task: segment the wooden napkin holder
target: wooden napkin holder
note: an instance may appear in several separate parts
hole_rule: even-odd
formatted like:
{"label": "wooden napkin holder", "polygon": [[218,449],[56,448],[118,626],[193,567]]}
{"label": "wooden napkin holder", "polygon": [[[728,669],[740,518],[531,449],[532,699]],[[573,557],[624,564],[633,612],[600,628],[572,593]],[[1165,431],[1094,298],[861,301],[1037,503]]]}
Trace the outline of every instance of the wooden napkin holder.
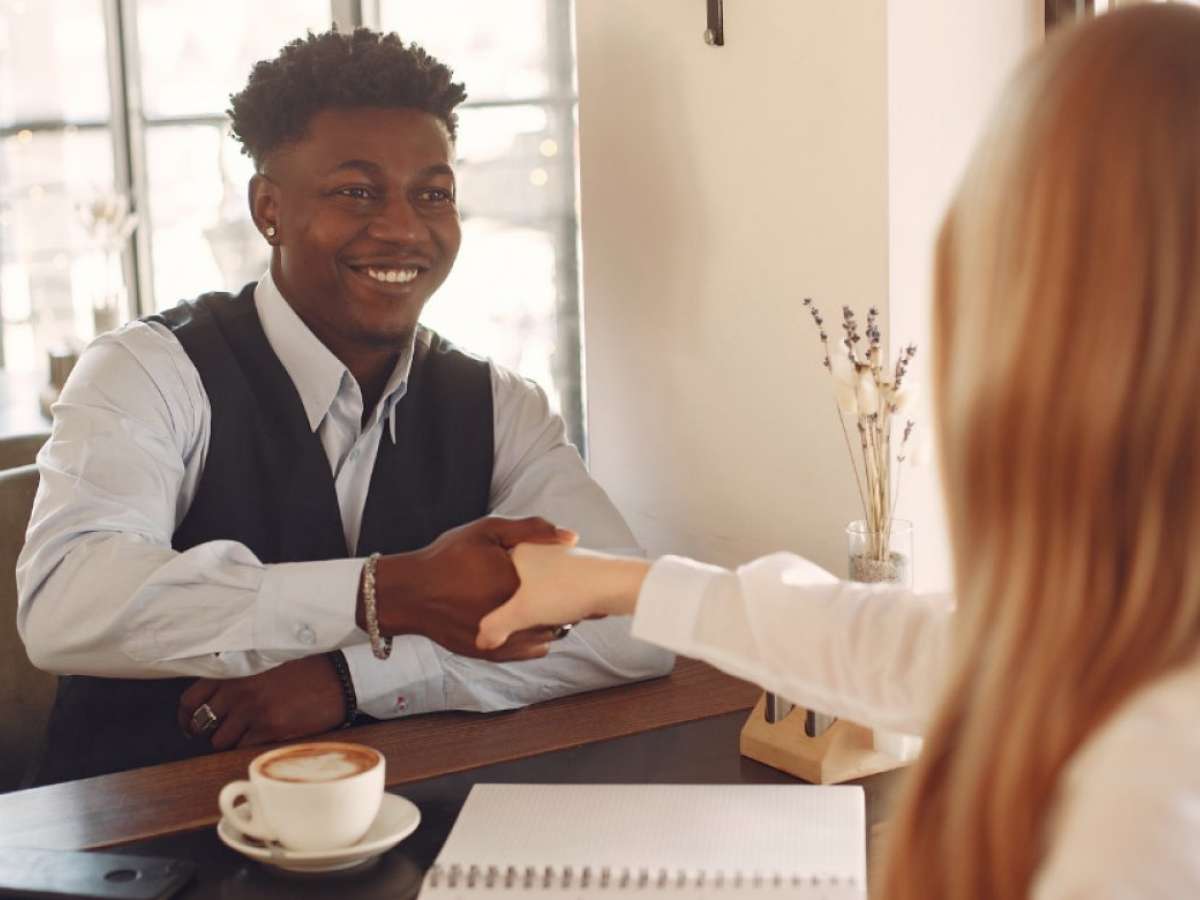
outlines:
{"label": "wooden napkin holder", "polygon": [[852,780],[905,766],[906,762],[876,750],[871,730],[846,720],[838,719],[823,733],[816,737],[806,736],[804,728],[806,709],[796,706],[780,722],[768,723],[765,716],[766,700],[765,694],[759,700],[743,728],[740,737],[740,753],[745,756],[814,784],[833,784]]}

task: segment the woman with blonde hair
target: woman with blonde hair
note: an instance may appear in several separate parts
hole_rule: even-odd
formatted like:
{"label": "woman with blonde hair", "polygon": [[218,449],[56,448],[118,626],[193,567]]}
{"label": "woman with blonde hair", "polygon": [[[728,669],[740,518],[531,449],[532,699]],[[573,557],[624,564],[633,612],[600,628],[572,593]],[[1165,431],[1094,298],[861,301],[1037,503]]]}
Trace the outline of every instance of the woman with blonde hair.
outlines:
{"label": "woman with blonde hair", "polygon": [[944,224],[937,248],[934,351],[935,401],[955,570],[957,609],[891,589],[842,583],[800,558],[780,553],[731,572],[672,557],[649,563],[524,544],[515,553],[522,589],[481,624],[480,646],[495,646],[516,629],[599,614],[635,613],[635,634],[753,680],[800,703],[879,727],[923,732],[926,740],[892,824],[880,896],[894,900],[1200,897],[1200,351],[1200,10],[1167,4],[1121,10],[1053,36],[1016,75],[978,148]]}

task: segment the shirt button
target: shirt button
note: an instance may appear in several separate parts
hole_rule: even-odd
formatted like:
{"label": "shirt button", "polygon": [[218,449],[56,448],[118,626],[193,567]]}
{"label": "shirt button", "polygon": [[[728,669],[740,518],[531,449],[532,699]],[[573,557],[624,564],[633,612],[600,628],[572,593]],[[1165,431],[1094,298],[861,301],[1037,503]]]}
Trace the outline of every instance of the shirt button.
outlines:
{"label": "shirt button", "polygon": [[313,630],[307,625],[300,625],[296,631],[296,636],[300,643],[310,646],[314,644],[316,640],[316,636]]}
{"label": "shirt button", "polygon": [[358,448],[354,448],[349,454],[348,458],[351,460],[356,460],[360,454],[360,450]]}

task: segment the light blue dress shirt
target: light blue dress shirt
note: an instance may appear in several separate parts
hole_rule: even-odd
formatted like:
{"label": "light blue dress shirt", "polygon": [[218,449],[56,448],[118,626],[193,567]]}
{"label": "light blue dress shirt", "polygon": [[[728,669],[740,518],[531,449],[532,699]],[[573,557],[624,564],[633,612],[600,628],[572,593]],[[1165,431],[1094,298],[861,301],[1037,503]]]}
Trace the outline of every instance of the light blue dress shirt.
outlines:
{"label": "light blue dress shirt", "polygon": [[[24,549],[18,562],[18,624],[33,663],[52,672],[118,677],[202,676],[224,678],[254,674],[285,661],[340,647],[345,651],[362,710],[380,718],[450,709],[489,711],[666,673],[673,656],[631,637],[628,618],[584,622],[543,660],[496,664],[455,655],[420,635],[399,636],[388,661],[375,660],[354,617],[361,560],[353,557],[379,440],[394,440],[394,409],[405,393],[413,348],[403,353],[375,410],[362,425],[363,401],[357,382],[293,311],[267,273],[253,294],[266,336],[297,388],[311,426],[325,450],[335,482],[349,559],[266,565],[241,543],[215,540],[178,553],[170,541],[196,493],[209,445],[211,408],[198,372],[178,341],[163,325],[135,322],[97,339],[83,354],[56,404],[53,436],[38,456],[41,481]],[[637,553],[633,536],[603,490],[591,479],[538,386],[492,363],[495,449],[489,511],[504,516],[539,515],[578,532],[585,547]]]}

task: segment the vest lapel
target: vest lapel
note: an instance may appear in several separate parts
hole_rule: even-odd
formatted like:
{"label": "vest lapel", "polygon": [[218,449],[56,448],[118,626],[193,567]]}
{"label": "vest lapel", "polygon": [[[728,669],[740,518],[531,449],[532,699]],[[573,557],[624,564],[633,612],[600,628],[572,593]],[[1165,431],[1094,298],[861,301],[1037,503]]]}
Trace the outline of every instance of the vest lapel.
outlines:
{"label": "vest lapel", "polygon": [[395,405],[395,441],[386,433],[382,435],[363,517],[358,554],[400,552],[418,549],[446,531],[488,514],[494,451],[493,406],[490,370],[486,362],[459,352],[435,334],[424,331],[417,336],[406,395]]}
{"label": "vest lapel", "polygon": [[[202,533],[216,530],[247,545],[265,563],[314,560],[345,557],[346,549],[334,480],[320,440],[310,428],[302,401],[285,368],[269,345],[257,314],[251,284],[236,300],[215,300],[198,307],[210,311],[215,328],[175,333],[194,360],[208,351],[208,344],[217,343],[223,365],[197,365],[211,402],[212,432],[208,457],[195,500],[174,540],[178,550],[198,543]],[[257,496],[260,502],[250,505],[233,501],[232,492],[242,497]],[[231,358],[237,372],[229,372]]]}

